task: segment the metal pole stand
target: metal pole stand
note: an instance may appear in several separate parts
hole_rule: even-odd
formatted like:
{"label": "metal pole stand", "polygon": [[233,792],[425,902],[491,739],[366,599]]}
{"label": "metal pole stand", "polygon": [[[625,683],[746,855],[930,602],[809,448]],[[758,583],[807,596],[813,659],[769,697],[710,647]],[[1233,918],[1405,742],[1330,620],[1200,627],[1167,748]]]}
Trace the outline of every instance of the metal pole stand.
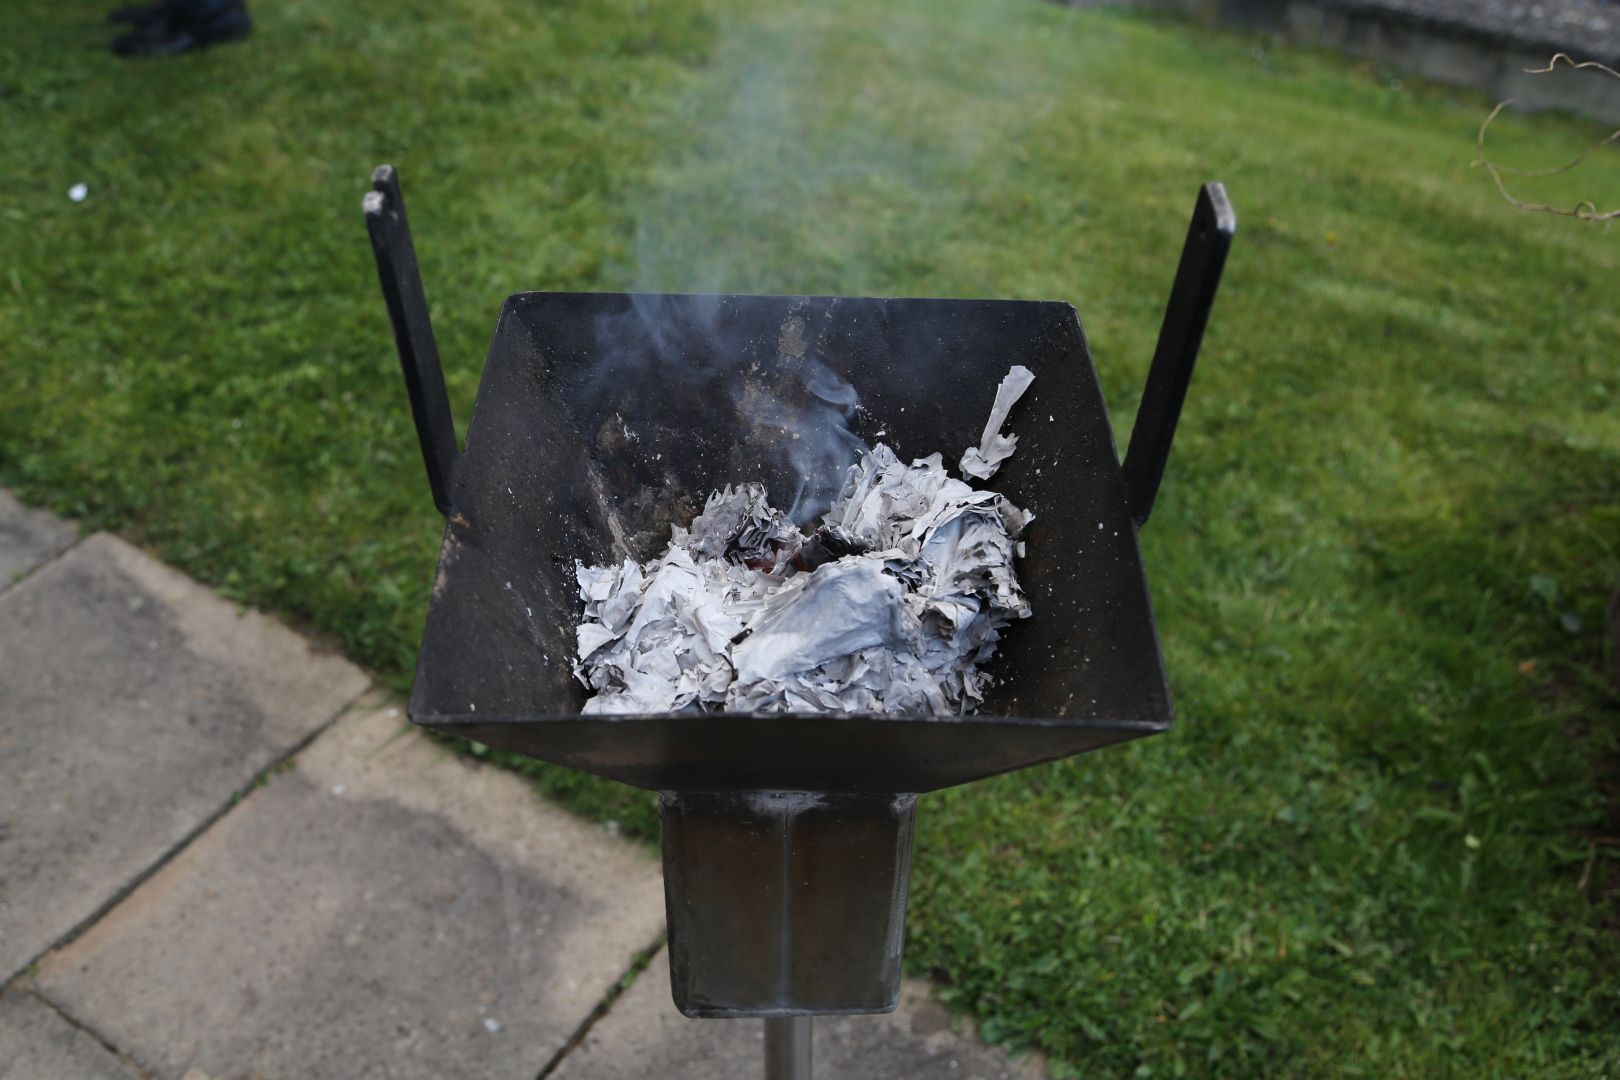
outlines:
{"label": "metal pole stand", "polygon": [[765,1080],[812,1080],[812,1043],[813,1017],[807,1015],[765,1019]]}

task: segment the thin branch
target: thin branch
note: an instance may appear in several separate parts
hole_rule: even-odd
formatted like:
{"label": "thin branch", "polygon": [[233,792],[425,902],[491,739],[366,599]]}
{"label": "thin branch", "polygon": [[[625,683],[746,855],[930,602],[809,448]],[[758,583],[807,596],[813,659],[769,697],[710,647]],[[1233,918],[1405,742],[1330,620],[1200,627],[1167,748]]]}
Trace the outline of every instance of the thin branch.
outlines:
{"label": "thin branch", "polygon": [[[1564,165],[1544,170],[1522,170],[1498,164],[1490,159],[1485,148],[1487,131],[1503,110],[1513,103],[1513,98],[1498,104],[1481,125],[1478,135],[1478,157],[1471,165],[1487,169],[1504,200],[1517,209],[1572,217],[1594,223],[1620,219],[1620,209],[1600,212],[1592,201],[1586,200],[1572,207],[1560,207],[1543,203],[1530,203],[1513,196],[1503,176],[1526,178],[1545,177],[1563,174],[1575,169],[1597,151],[1620,140],[1620,128],[1592,145]],[[1554,72],[1561,61],[1575,70],[1594,69],[1620,80],[1620,72],[1596,61],[1576,62],[1565,53],[1557,53],[1545,68],[1524,69],[1528,75],[1542,75]]]}

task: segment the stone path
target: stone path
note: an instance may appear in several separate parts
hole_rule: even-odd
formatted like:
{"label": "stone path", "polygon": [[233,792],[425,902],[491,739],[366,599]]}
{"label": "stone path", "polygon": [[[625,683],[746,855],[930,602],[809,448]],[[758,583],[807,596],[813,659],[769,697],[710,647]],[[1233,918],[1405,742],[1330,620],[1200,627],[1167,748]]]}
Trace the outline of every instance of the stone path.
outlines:
{"label": "stone path", "polygon": [[[0,1080],[269,1080],[273,1078],[752,1078],[761,1075],[761,1024],[682,1019],[670,1003],[659,868],[651,851],[610,836],[542,800],[517,776],[453,755],[409,728],[398,703],[371,689],[364,673],[263,616],[243,611],[110,535],[79,539],[71,526],[0,495]],[[1035,1063],[1017,1062],[956,1032],[922,985],[909,984],[898,1014],[822,1021],[817,1030],[818,1077],[992,1078],[1037,1076]]]}

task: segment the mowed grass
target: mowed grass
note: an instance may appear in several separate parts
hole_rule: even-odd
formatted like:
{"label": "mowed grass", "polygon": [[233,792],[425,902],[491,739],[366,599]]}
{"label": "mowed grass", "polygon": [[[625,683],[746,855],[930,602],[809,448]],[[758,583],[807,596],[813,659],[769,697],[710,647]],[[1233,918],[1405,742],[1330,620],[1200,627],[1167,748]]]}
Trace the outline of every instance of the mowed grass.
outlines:
{"label": "mowed grass", "polygon": [[[438,536],[358,209],[370,168],[385,159],[401,167],[452,395],[463,427],[498,304],[516,289],[667,288],[1073,299],[1081,311],[1120,431],[1131,419],[1196,187],[1222,178],[1240,210],[1240,233],[1144,552],[1180,717],[1170,735],[928,797],[922,804],[907,957],[994,1039],[1047,1052],[1054,1076],[1598,1076],[1620,1074],[1616,819],[1601,790],[1616,761],[1617,702],[1601,674],[1604,602],[1620,580],[1620,390],[1614,233],[1509,209],[1469,161],[1486,100],[1237,35],[1026,1],[514,3],[472,0],[259,3],[252,42],[177,61],[126,65],[105,55],[97,5],[18,0],[0,14],[0,479],[27,499],[122,533],[241,601],[280,611],[403,687],[414,658]],[[657,827],[645,795],[533,766],[540,787],[644,837]],[[1525,166],[1567,159],[1595,130],[1574,120],[1506,118],[1503,152]],[[1620,197],[1602,159],[1534,195]]]}

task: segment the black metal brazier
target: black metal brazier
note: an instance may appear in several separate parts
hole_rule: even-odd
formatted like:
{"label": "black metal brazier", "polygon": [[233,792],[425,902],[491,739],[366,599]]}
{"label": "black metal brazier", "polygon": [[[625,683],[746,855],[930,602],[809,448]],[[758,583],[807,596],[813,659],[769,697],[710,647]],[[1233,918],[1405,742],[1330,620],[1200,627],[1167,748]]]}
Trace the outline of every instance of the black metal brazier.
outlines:
{"label": "black metal brazier", "polygon": [[[1153,504],[1236,221],[1220,184],[1202,188],[1123,466],[1076,311],[1065,302],[814,297],[516,293],[502,305],[463,452],[458,449],[396,173],[378,168],[364,208],[435,502],[447,521],[409,712],[418,725],[660,792],[673,993],[686,1015],[785,1017],[891,1010],[896,1005],[916,795],[1167,730],[1173,715],[1136,536]],[[779,506],[792,500],[794,479],[782,463],[782,429],[754,422],[735,391],[737,379],[769,380],[807,352],[860,392],[854,435],[889,443],[903,459],[976,444],[997,381],[1016,363],[1037,376],[1011,423],[1021,442],[992,485],[1036,515],[1018,571],[1036,614],[1012,629],[990,667],[997,684],[976,716],[775,715],[580,715],[585,693],[569,671],[580,607],[573,564],[651,558],[710,492],[727,484],[762,479]],[[792,1060],[799,1028],[773,1028],[773,1052]]]}

